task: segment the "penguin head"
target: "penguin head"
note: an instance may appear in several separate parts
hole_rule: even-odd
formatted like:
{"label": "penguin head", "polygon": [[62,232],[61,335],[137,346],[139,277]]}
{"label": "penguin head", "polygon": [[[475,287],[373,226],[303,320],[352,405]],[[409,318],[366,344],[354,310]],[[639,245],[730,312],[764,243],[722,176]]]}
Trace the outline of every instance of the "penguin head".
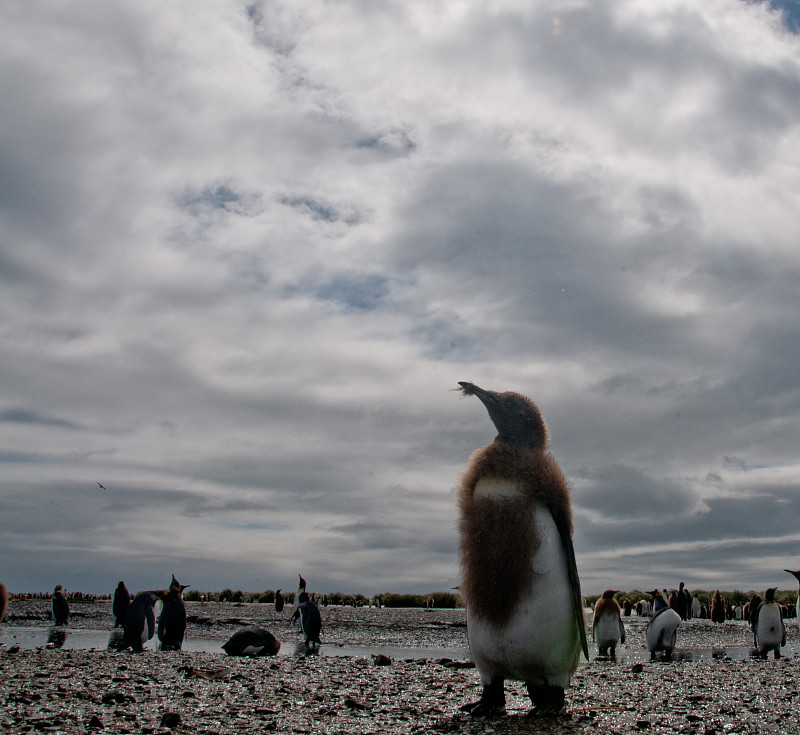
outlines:
{"label": "penguin head", "polygon": [[191,585],[183,585],[179,583],[176,579],[173,573],[171,583],[168,592],[175,596],[180,596],[183,590]]}
{"label": "penguin head", "polygon": [[500,393],[483,389],[469,382],[459,381],[463,395],[476,395],[485,406],[498,432],[498,439],[506,443],[544,449],[547,445],[549,438],[549,433],[543,417],[537,406],[526,396],[512,391]]}
{"label": "penguin head", "polygon": [[785,571],[793,575],[796,579],[800,581],[800,570],[796,571],[786,569],[783,571]]}
{"label": "penguin head", "polygon": [[601,596],[602,598],[607,600],[609,599],[613,599],[615,594],[618,592],[615,590],[610,589],[604,591]]}
{"label": "penguin head", "polygon": [[766,590],[765,592],[765,596],[764,600],[766,603],[770,603],[774,602],[774,597],[777,587],[773,587]]}
{"label": "penguin head", "polygon": [[304,578],[300,575],[298,575],[299,577],[299,585],[298,589],[303,590],[307,589],[306,588],[306,582]]}

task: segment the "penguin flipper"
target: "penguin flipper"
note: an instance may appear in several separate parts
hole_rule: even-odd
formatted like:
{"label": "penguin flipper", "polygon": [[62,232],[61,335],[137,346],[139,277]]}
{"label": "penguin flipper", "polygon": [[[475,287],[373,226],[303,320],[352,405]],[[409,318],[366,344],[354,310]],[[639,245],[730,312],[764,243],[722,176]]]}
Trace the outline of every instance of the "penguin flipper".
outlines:
{"label": "penguin flipper", "polygon": [[624,644],[626,639],[625,628],[623,623],[621,619],[620,619],[619,623],[620,637],[620,641],[623,645]]}
{"label": "penguin flipper", "polygon": [[590,661],[585,627],[581,591],[573,544],[570,531],[564,519],[557,515],[553,515],[558,529],[564,554],[567,561],[568,575],[572,597],[573,609],[580,636],[581,646],[585,659]]}

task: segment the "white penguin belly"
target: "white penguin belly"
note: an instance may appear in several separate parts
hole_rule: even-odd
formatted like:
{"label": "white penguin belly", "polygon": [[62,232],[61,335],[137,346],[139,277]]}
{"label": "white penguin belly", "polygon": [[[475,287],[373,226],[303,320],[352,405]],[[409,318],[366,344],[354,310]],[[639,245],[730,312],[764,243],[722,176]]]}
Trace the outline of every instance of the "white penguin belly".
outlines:
{"label": "white penguin belly", "polygon": [[759,651],[763,652],[780,646],[783,639],[783,631],[780,608],[774,604],[764,604],[759,611],[759,615],[756,630],[756,635]]}
{"label": "white penguin belly", "polygon": [[616,645],[620,638],[620,621],[616,614],[606,614],[601,616],[595,621],[594,632],[594,636],[599,648],[604,648],[610,645]]}
{"label": "white penguin belly", "polygon": [[648,650],[652,652],[660,650],[667,650],[671,651],[675,646],[677,635],[677,628],[681,620],[679,614],[675,611],[671,609],[665,609],[656,616],[652,618],[646,629],[646,638]]}
{"label": "white penguin belly", "polygon": [[[569,685],[570,676],[577,666],[580,648],[580,638],[574,613],[566,557],[555,522],[544,504],[536,504],[533,509],[533,526],[540,543],[531,560],[534,575],[532,588],[524,592],[507,623],[500,627],[474,615],[467,606],[468,639],[472,655],[483,682],[488,683],[496,676],[540,684],[565,687]],[[495,497],[502,497],[511,491],[507,488],[497,488],[498,482],[494,480],[491,490]],[[476,493],[481,489],[479,481]]]}

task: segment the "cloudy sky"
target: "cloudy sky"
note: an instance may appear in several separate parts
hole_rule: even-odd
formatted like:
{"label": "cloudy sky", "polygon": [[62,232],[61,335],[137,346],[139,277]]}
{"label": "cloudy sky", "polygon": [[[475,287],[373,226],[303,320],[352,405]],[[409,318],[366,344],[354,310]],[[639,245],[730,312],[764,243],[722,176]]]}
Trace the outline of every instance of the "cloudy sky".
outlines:
{"label": "cloudy sky", "polygon": [[677,585],[750,589],[794,585],[784,567],[800,568],[800,43],[794,10],[738,0],[267,0],[91,1],[9,0],[0,7],[0,464],[0,577],[12,591],[66,588],[109,593],[121,578],[134,590],[167,585],[171,574],[201,590],[293,588],[301,571],[314,591],[383,592],[447,590],[458,582],[455,487],[471,452],[493,439],[494,429],[478,399],[459,399],[457,380],[528,394],[540,405],[552,432],[552,448],[573,488],[576,551],[584,592]]}

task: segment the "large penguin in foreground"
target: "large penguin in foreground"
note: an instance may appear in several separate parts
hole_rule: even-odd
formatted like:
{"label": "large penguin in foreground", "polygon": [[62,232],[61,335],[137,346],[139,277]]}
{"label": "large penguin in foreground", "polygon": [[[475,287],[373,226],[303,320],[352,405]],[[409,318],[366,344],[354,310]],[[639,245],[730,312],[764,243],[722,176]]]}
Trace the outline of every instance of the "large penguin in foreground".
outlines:
{"label": "large penguin in foreground", "polygon": [[458,382],[464,395],[476,395],[486,408],[499,434],[491,444],[473,453],[459,488],[461,585],[459,589],[466,606],[469,646],[483,685],[482,698],[461,708],[478,717],[502,711],[505,704],[504,679],[524,680],[536,715],[556,714],[564,706],[564,690],[577,666],[581,649],[588,660],[580,587],[572,541],[572,518],[568,483],[548,449],[549,432],[538,407],[521,393],[488,391],[468,382]]}

